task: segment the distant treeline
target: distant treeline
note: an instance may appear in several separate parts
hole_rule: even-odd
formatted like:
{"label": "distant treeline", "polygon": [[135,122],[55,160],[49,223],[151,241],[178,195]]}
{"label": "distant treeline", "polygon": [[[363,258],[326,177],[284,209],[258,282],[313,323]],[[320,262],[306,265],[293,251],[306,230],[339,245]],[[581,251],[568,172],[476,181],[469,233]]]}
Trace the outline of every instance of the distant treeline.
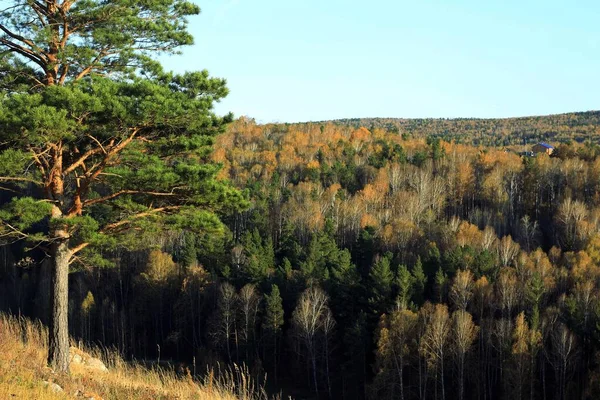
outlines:
{"label": "distant treeline", "polygon": [[539,141],[563,142],[567,143],[571,141],[584,142],[589,140],[595,143],[600,142],[600,111],[588,111],[553,115],[512,118],[481,119],[475,118],[438,119],[430,118],[407,119],[403,118],[355,118],[316,122],[316,124],[334,123],[340,125],[345,125],[357,128],[364,127],[372,130],[377,128],[410,136],[419,137],[435,136],[450,141],[467,144],[493,146],[524,145]]}

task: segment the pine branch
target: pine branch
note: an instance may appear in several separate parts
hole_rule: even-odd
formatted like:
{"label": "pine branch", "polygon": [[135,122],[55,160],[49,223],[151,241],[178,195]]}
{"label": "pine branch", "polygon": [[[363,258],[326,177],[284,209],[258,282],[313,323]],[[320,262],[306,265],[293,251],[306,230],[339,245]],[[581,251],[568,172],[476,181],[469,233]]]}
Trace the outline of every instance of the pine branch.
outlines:
{"label": "pine branch", "polygon": [[77,168],[83,165],[87,158],[91,156],[102,152],[106,153],[106,152],[103,147],[98,147],[100,148],[95,148],[90,150],[85,153],[76,161],[68,167],[63,171],[63,176],[66,176],[72,172]]}
{"label": "pine branch", "polygon": [[26,182],[33,183],[37,185],[42,186],[44,185],[43,182],[28,178],[10,177],[1,177],[0,175],[0,182],[12,182],[10,181],[17,182]]}
{"label": "pine branch", "polygon": [[176,194],[172,192],[154,192],[150,191],[130,190],[122,190],[112,194],[99,198],[87,200],[83,202],[83,207],[88,206],[110,200],[122,195],[127,194],[142,194],[154,196],[175,196]]}
{"label": "pine branch", "polygon": [[75,254],[89,246],[90,243],[86,242],[84,242],[75,247],[71,249],[70,250],[71,256],[72,258]]}
{"label": "pine branch", "polygon": [[167,213],[165,212],[176,210],[181,208],[181,206],[165,206],[140,213],[132,215],[127,219],[123,220],[110,224],[106,225],[105,227],[100,230],[100,233],[106,233],[120,227],[124,225],[130,224],[133,220],[142,218],[153,215],[159,213]]}
{"label": "pine branch", "polygon": [[1,224],[9,228],[10,232],[4,234],[0,234],[0,238],[7,237],[12,237],[16,236],[19,238],[16,241],[30,237],[29,236],[29,235],[16,228],[10,224],[5,221],[0,221],[0,225]]}

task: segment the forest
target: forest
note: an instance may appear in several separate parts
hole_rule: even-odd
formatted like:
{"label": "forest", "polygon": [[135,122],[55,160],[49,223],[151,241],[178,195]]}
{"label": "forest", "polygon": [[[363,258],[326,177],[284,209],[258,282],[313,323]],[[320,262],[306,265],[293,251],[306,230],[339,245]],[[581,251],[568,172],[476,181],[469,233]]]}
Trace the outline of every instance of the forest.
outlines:
{"label": "forest", "polygon": [[[55,371],[69,373],[69,341],[114,350],[126,360],[197,377],[227,366],[241,365],[274,395],[321,399],[478,399],[555,400],[600,398],[600,157],[598,112],[504,120],[356,120],[291,124],[257,124],[251,117],[216,116],[212,105],[228,94],[225,80],[202,71],[177,74],[163,70],[154,56],[192,43],[185,19],[200,12],[196,5],[180,0],[48,2],[17,1],[0,15],[0,71],[0,311],[39,320],[49,328],[48,365]],[[551,155],[522,156],[540,137],[557,147]]]}
{"label": "forest", "polygon": [[352,126],[356,128],[365,127],[371,130],[378,128],[422,138],[430,137],[439,137],[449,141],[468,144],[492,146],[531,145],[539,141],[574,142],[582,143],[586,141],[598,142],[600,115],[599,111],[589,111],[552,115],[512,118],[481,119],[473,118],[438,119],[430,118],[409,119],[393,118],[366,118],[344,119],[332,121],[324,121],[338,124]]}
{"label": "forest", "polygon": [[[104,256],[113,262],[106,266],[83,265],[71,267],[69,300],[70,333],[79,340],[113,347],[129,358],[193,365],[200,374],[206,364],[244,363],[271,387],[298,396],[326,398],[537,398],[542,399],[595,398],[600,391],[599,348],[600,207],[600,148],[591,144],[560,144],[553,156],[524,157],[501,148],[471,146],[430,139],[404,138],[395,132],[335,125],[259,125],[244,116],[228,125],[225,133],[217,136],[211,157],[220,167],[217,178],[238,188],[249,201],[241,211],[220,214],[225,227],[217,232],[197,233],[183,229],[162,230],[144,238],[145,249],[114,248]],[[21,246],[3,246],[2,309],[48,319],[49,274],[43,261],[34,259]]]}

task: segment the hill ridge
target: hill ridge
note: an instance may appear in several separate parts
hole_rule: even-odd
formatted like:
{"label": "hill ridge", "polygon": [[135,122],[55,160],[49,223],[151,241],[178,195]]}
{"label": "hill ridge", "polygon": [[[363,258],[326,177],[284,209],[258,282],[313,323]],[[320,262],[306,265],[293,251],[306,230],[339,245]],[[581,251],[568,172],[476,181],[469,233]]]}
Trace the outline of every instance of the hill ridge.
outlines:
{"label": "hill ridge", "polygon": [[434,136],[445,140],[475,145],[500,146],[529,144],[540,141],[559,143],[567,143],[572,141],[600,143],[600,110],[585,111],[535,116],[496,118],[389,118],[382,117],[366,118],[346,118],[330,120],[283,124],[287,125],[305,125],[326,124],[343,125],[355,128],[364,127],[371,130],[376,129],[382,129],[415,137],[423,137]]}

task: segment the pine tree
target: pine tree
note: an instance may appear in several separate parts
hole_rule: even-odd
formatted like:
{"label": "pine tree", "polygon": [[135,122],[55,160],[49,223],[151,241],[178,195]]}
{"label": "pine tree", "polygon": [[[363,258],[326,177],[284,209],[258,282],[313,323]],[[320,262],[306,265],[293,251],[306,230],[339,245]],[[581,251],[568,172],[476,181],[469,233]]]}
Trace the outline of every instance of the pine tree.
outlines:
{"label": "pine tree", "polygon": [[162,226],[223,234],[223,226],[215,213],[246,206],[241,194],[215,178],[220,167],[209,160],[213,138],[231,118],[219,118],[211,112],[212,104],[227,95],[225,80],[210,78],[206,71],[176,75],[164,72],[152,57],[157,53],[175,53],[180,46],[193,43],[187,30],[186,17],[200,12],[197,6],[184,0],[116,1],[12,1],[0,14],[0,46],[5,94],[0,100],[0,180],[14,197],[0,209],[0,236],[10,241],[27,240],[31,245],[45,250],[53,265],[49,346],[49,362],[57,371],[67,371],[69,352],[68,327],[68,283],[69,263],[101,264],[103,254],[96,250],[118,245],[143,247],[148,242],[143,235],[153,235]]}
{"label": "pine tree", "polygon": [[437,272],[435,276],[435,288],[439,303],[443,303],[446,293],[447,285],[448,281],[448,277],[440,267]]}
{"label": "pine tree", "polygon": [[263,240],[257,228],[251,232],[246,232],[242,239],[242,245],[244,249],[244,266],[241,272],[241,276],[244,282],[261,283],[274,271],[274,253],[272,243],[269,239]]}
{"label": "pine tree", "polygon": [[353,321],[360,306],[359,302],[361,299],[362,294],[360,286],[360,276],[355,266],[351,261],[350,253],[346,248],[338,253],[337,263],[331,266],[331,274],[328,287],[331,294],[331,307],[342,326]]}
{"label": "pine tree", "polygon": [[396,283],[398,287],[397,307],[402,310],[407,308],[410,302],[412,294],[413,288],[415,285],[414,279],[413,277],[405,265],[400,265],[396,277]]}
{"label": "pine tree", "polygon": [[319,273],[319,266],[321,259],[321,253],[318,239],[315,235],[312,239],[306,252],[306,256],[304,261],[300,263],[300,270],[303,276],[307,282],[311,282],[315,279],[318,279]]}
{"label": "pine tree", "polygon": [[190,232],[186,232],[183,237],[184,243],[181,249],[179,260],[177,261],[182,263],[184,267],[189,267],[194,266],[197,262],[196,239],[194,235]]}
{"label": "pine tree", "polygon": [[427,277],[424,272],[422,263],[420,257],[418,257],[412,271],[413,281],[413,290],[415,302],[418,306],[424,303],[425,297],[425,286],[427,282]]}
{"label": "pine tree", "polygon": [[354,251],[355,257],[355,262],[363,279],[367,277],[369,273],[369,269],[372,265],[375,251],[375,230],[371,227],[366,227],[360,232]]}
{"label": "pine tree", "polygon": [[382,257],[377,260],[369,273],[369,282],[370,286],[368,291],[371,295],[369,299],[369,303],[374,314],[378,316],[387,311],[390,307],[392,303],[392,285],[394,277],[390,264],[390,259],[387,257]]}

